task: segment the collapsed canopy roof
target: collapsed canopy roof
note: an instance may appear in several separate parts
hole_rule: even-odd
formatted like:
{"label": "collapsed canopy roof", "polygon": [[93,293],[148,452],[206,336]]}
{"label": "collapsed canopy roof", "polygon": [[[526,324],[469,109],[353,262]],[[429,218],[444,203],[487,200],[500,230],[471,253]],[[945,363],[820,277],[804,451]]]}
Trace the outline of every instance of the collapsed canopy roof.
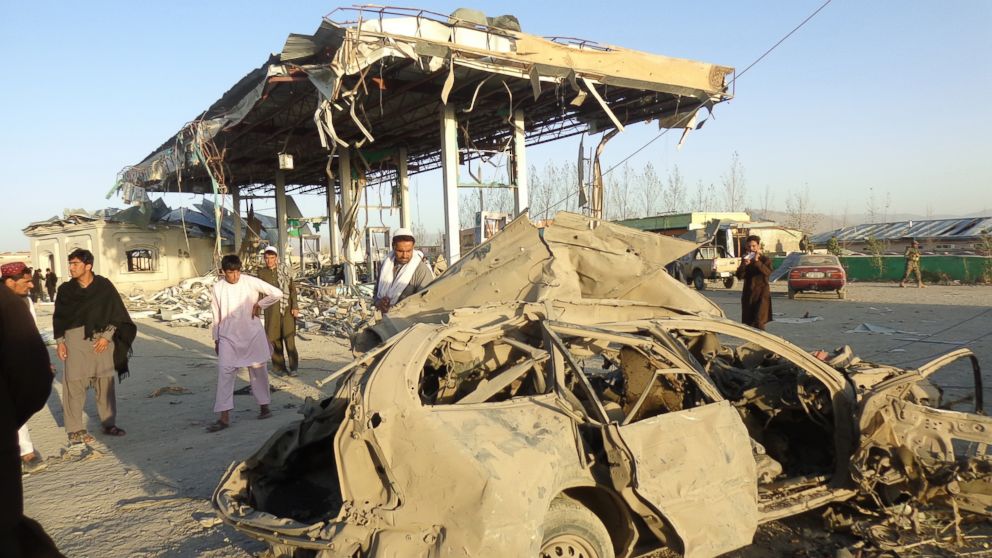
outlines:
{"label": "collapsed canopy roof", "polygon": [[454,105],[459,123],[459,142],[466,158],[505,149],[512,135],[512,115],[516,110],[524,113],[527,144],[536,144],[584,132],[595,132],[654,119],[663,127],[690,127],[695,111],[729,98],[724,78],[733,68],[644,53],[572,39],[543,38],[512,30],[514,17],[496,19],[491,26],[457,11],[451,18],[420,10],[363,7],[357,10],[358,21],[336,22],[326,18],[314,35],[290,35],[282,51],[243,78],[207,110],[140,163],[122,170],[117,187],[137,187],[160,192],[208,192],[215,183],[248,191],[275,182],[278,153],[293,154],[295,168],[284,172],[291,191],[323,190],[328,182],[328,159],[340,146],[353,148],[370,181],[394,176],[398,148],[406,148],[411,174],[440,167],[440,115],[445,103]]}

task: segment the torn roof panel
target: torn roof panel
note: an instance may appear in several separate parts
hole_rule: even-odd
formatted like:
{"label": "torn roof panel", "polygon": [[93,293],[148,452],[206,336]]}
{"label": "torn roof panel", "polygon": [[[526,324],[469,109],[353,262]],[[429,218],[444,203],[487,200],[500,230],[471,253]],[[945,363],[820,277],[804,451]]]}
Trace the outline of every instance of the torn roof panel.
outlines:
{"label": "torn roof panel", "polygon": [[665,126],[684,126],[694,113],[730,97],[724,81],[733,68],[572,40],[550,40],[525,33],[453,19],[421,10],[362,8],[356,23],[339,23],[325,19],[313,35],[290,35],[283,51],[243,78],[206,111],[139,164],[121,171],[118,183],[159,191],[212,192],[211,179],[193,149],[204,140],[223,147],[228,187],[239,187],[246,193],[275,183],[277,153],[293,153],[295,168],[284,172],[290,191],[313,192],[325,190],[328,178],[324,168],[335,147],[349,146],[364,163],[369,184],[395,177],[397,150],[406,148],[411,174],[441,167],[438,119],[445,102],[455,104],[464,135],[476,146],[504,146],[512,133],[507,114],[521,109],[525,114],[527,144],[536,144],[585,132],[596,132],[654,119]]}

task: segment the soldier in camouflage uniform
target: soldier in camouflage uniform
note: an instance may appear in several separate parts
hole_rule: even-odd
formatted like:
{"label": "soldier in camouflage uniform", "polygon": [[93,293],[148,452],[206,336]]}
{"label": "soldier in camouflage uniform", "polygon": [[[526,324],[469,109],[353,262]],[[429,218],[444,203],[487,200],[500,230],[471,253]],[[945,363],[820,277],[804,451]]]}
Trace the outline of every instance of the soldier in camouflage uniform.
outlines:
{"label": "soldier in camouflage uniform", "polygon": [[925,288],[921,277],[920,266],[920,246],[918,242],[913,240],[911,244],[905,251],[905,271],[903,279],[900,283],[900,287],[904,287],[911,273],[915,273],[918,285],[918,288]]}

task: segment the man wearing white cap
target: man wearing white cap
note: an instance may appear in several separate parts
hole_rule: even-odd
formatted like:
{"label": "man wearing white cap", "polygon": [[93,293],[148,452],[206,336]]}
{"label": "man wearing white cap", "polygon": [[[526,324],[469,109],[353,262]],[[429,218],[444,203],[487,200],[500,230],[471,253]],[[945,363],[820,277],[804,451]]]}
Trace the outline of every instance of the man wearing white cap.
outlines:
{"label": "man wearing white cap", "polygon": [[422,253],[415,249],[415,239],[411,230],[406,228],[398,228],[392,236],[392,250],[380,265],[379,276],[374,293],[374,305],[384,314],[403,299],[425,288],[435,278]]}

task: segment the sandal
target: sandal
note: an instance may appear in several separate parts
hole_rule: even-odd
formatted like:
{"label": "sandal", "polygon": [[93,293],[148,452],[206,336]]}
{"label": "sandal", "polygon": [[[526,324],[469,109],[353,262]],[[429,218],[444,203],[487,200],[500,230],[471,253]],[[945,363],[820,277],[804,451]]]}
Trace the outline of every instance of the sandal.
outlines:
{"label": "sandal", "polygon": [[103,427],[103,433],[110,436],[122,436],[126,435],[126,431],[116,426]]}
{"label": "sandal", "polygon": [[219,420],[211,424],[206,427],[206,431],[210,433],[218,432],[227,428],[230,426],[229,423],[223,422]]}
{"label": "sandal", "polygon": [[260,411],[257,417],[257,419],[262,420],[269,418],[273,416],[272,412],[269,410],[265,410],[267,411]]}
{"label": "sandal", "polygon": [[88,434],[86,430],[81,430],[75,432],[69,433],[68,437],[70,444],[87,444],[91,443],[95,441],[95,439],[92,435]]}

